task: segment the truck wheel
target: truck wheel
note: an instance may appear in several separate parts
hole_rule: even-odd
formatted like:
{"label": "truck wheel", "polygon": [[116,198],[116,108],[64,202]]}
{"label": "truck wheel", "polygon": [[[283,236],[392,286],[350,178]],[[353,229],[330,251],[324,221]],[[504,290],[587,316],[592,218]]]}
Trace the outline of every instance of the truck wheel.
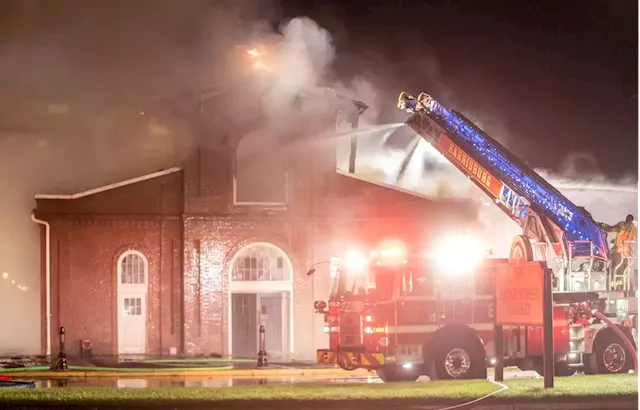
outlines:
{"label": "truck wheel", "polygon": [[434,350],[434,368],[437,378],[441,380],[460,379],[486,378],[486,362],[483,357],[472,344],[463,340],[447,344],[443,343],[439,344]]}
{"label": "truck wheel", "polygon": [[377,375],[382,381],[386,383],[395,382],[414,382],[418,379],[420,375],[415,369],[406,370],[396,365],[387,364],[380,368],[376,370]]}
{"label": "truck wheel", "polygon": [[595,362],[595,366],[599,374],[611,374],[628,373],[633,366],[633,358],[631,354],[617,335],[612,332],[607,332],[606,334],[602,334],[597,337],[594,346],[592,358]]}

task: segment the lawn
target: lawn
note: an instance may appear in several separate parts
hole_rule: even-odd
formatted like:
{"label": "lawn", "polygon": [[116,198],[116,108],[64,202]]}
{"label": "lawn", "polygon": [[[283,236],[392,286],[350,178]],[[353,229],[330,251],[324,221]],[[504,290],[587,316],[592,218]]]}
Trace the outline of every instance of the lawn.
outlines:
{"label": "lawn", "polygon": [[[330,407],[335,410],[366,406],[368,408],[394,408],[402,406],[459,403],[479,398],[496,390],[497,386],[486,381],[444,381],[420,383],[374,384],[321,384],[267,385],[209,388],[186,388],[182,387],[157,389],[78,388],[56,389],[0,389],[0,407],[5,408],[7,404],[15,405],[64,406],[121,407],[207,409],[218,408],[259,409],[310,408],[323,408]],[[579,399],[585,401],[597,397],[601,400],[631,399],[638,394],[638,378],[634,375],[619,375],[615,376],[594,376],[557,378],[555,390],[544,390],[542,379],[506,381],[509,391],[501,393],[493,400],[503,402],[549,400],[552,396],[554,401]]]}
{"label": "lawn", "polygon": [[500,393],[499,398],[506,398],[536,400],[551,398],[558,399],[562,398],[571,399],[578,397],[584,398],[588,400],[589,397],[602,397],[619,398],[633,396],[638,397],[638,376],[629,374],[627,375],[604,375],[584,376],[562,377],[555,378],[555,387],[552,389],[544,389],[543,384],[543,379],[533,379],[511,380],[504,383],[509,387],[508,391]]}

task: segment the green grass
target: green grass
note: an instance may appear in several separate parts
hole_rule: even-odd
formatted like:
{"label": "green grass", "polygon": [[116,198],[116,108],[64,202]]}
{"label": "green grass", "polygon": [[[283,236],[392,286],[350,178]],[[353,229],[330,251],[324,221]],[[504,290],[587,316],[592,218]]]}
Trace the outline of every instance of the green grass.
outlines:
{"label": "green grass", "polygon": [[509,380],[503,383],[508,386],[509,390],[500,394],[499,397],[516,399],[525,398],[536,400],[550,398],[561,399],[559,398],[592,397],[601,397],[605,396],[613,398],[620,397],[638,395],[638,375],[624,374],[626,375],[605,375],[562,377],[555,378],[555,385],[553,389],[543,389],[543,378],[537,379]]}
{"label": "green grass", "polygon": [[[425,405],[459,403],[475,399],[497,390],[497,386],[486,381],[444,381],[420,383],[366,384],[310,384],[262,385],[214,388],[188,388],[184,387],[147,389],[120,389],[108,387],[101,387],[54,389],[18,389],[0,388],[0,407],[4,407],[3,403],[15,405],[121,407],[133,406],[147,408],[186,408],[191,409],[218,408],[259,409],[310,408],[331,407],[336,410],[363,406],[381,408],[390,408],[421,404]],[[596,396],[601,400],[631,399],[638,394],[638,378],[634,374],[613,376],[592,376],[565,378],[556,378],[556,386],[554,390],[543,389],[543,380],[510,380],[505,383],[510,390],[500,394],[495,400],[510,402],[516,401],[563,400],[580,399],[586,401]]]}

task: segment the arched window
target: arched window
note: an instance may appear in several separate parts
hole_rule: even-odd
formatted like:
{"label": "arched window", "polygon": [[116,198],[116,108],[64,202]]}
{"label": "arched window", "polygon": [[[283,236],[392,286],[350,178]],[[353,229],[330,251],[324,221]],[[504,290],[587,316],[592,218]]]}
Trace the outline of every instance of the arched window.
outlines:
{"label": "arched window", "polygon": [[147,262],[143,255],[136,251],[128,251],[119,258],[119,264],[118,268],[119,274],[119,283],[122,285],[142,285],[146,284],[147,278]]}
{"label": "arched window", "polygon": [[288,281],[292,279],[291,264],[286,254],[279,248],[274,245],[266,243],[254,243],[240,250],[234,260],[231,271],[231,281]]}
{"label": "arched window", "polygon": [[238,146],[236,153],[234,188],[235,203],[239,205],[250,205],[254,204],[271,205],[282,205],[286,204],[287,179],[286,174],[286,161],[278,138],[259,132],[254,132],[243,137]]}

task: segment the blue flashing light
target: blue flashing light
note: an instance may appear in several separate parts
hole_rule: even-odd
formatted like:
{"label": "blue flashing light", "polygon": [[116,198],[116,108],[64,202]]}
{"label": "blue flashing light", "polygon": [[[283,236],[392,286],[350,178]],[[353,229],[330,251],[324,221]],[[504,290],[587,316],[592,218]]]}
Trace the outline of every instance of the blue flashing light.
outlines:
{"label": "blue flashing light", "polygon": [[[570,241],[582,240],[593,242],[593,254],[608,259],[609,252],[604,231],[597,225],[587,215],[540,177],[532,171],[529,173],[510,159],[506,153],[502,151],[497,143],[479,132],[472,126],[453,112],[435,101],[429,107],[429,115],[435,117],[444,123],[448,132],[452,132],[468,143],[467,149],[473,149],[476,155],[481,157],[486,165],[504,182],[518,189],[520,195],[530,201],[535,211],[547,217],[565,232],[565,240]],[[572,246],[573,255],[590,255],[589,245],[577,243]],[[520,217],[526,215],[516,215]]]}

